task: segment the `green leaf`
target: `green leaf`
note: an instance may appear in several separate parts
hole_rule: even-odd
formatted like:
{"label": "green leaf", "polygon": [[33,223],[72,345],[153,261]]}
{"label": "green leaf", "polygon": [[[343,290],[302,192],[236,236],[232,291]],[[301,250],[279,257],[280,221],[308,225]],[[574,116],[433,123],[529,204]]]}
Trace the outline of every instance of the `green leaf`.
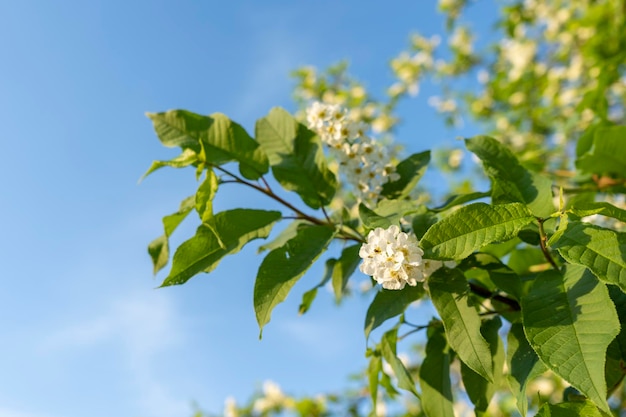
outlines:
{"label": "green leaf", "polygon": [[570,222],[567,228],[559,240],[553,245],[568,262],[586,266],[602,281],[611,284],[617,285],[626,292],[626,234],[585,223],[577,222]]}
{"label": "green leaf", "polygon": [[337,259],[331,258],[326,261],[325,266],[325,270],[323,278],[320,283],[308,291],[303,294],[301,303],[299,307],[299,314],[304,314],[309,310],[312,303],[316,297],[318,289],[322,287],[328,283],[332,277],[333,272],[335,264],[337,263]]}
{"label": "green leaf", "polygon": [[622,177],[626,177],[626,126],[598,127],[594,132],[592,147],[584,154],[579,157],[576,161],[577,168],[585,172],[600,174],[616,174]]}
{"label": "green leaf", "polygon": [[492,364],[494,372],[494,382],[489,382],[462,363],[461,368],[462,379],[468,395],[470,399],[475,406],[477,413],[486,411],[495,392],[499,387],[503,375],[504,357],[504,346],[497,332],[503,324],[498,316],[484,321],[481,326],[481,333],[490,346],[492,358]]}
{"label": "green leaf", "polygon": [[396,172],[401,177],[396,181],[388,182],[383,185],[381,195],[389,199],[398,199],[407,196],[413,189],[424,174],[430,159],[430,151],[424,151],[426,152],[416,153],[399,163],[396,168]]}
{"label": "green leaf", "polygon": [[553,198],[551,189],[552,183],[549,179],[538,174],[529,171],[521,165],[511,151],[495,139],[483,135],[466,140],[466,147],[481,159],[486,173],[492,181],[492,198],[494,204],[513,202],[521,202],[526,204],[534,215],[541,217],[547,217],[554,212]]}
{"label": "green leaf", "polygon": [[281,218],[281,213],[277,211],[268,211],[248,209],[236,209],[218,213],[207,223],[200,226],[197,230],[195,236],[181,244],[174,255],[172,270],[161,286],[179,285],[184,283],[192,277],[201,272],[209,272],[216,267],[219,262],[224,256],[238,252],[246,244],[253,239],[266,238],[269,234],[274,223]]}
{"label": "green leaf", "polygon": [[428,341],[426,347],[426,354],[419,371],[421,391],[422,390],[421,402],[425,415],[429,416],[446,417],[454,417],[452,391],[450,377],[450,367],[451,357],[442,326],[429,326],[428,333]]}
{"label": "green leaf", "polygon": [[522,323],[513,323],[509,331],[507,343],[507,363],[509,370],[507,378],[513,394],[515,396],[518,408],[522,417],[526,417],[528,406],[528,402],[526,394],[526,389],[527,383],[547,371],[547,367],[539,359],[537,355],[528,342],[524,333],[524,329]]}
{"label": "green leaf", "polygon": [[314,226],[299,229],[297,235],[282,246],[269,252],[259,268],[254,287],[254,306],[258,323],[261,330],[270,320],[271,313],[275,306],[284,300],[293,286],[304,274],[313,263],[324,251],[335,235],[335,230],[325,226]]}
{"label": "green leaf", "polygon": [[332,284],[336,301],[340,301],[348,281],[350,277],[354,272],[361,260],[359,256],[360,244],[354,245],[344,249],[340,257],[334,265],[332,276]]}
{"label": "green leaf", "polygon": [[604,417],[600,410],[590,401],[577,401],[575,402],[565,402],[557,404],[552,404],[546,403],[541,407],[535,417]]}
{"label": "green leaf", "polygon": [[195,196],[195,208],[203,222],[208,222],[213,215],[213,198],[215,197],[218,187],[218,178],[210,167],[207,171],[205,180],[200,185]]}
{"label": "green leaf", "polygon": [[366,315],[365,324],[365,337],[368,338],[371,332],[382,324],[388,319],[402,314],[411,303],[419,299],[424,295],[423,286],[419,285],[414,287],[410,286],[406,286],[401,290],[387,290],[381,289],[376,295],[369,307]]}
{"label": "green leaf", "polygon": [[377,203],[375,211],[377,214],[387,219],[392,224],[399,224],[400,220],[404,217],[411,214],[421,212],[423,211],[423,207],[417,205],[411,201],[403,200],[392,200],[382,199]]}
{"label": "green leaf", "polygon": [[532,222],[534,218],[528,209],[522,203],[512,203],[493,206],[483,203],[474,203],[459,209],[430,228],[423,237],[420,243],[425,252],[425,257],[432,259],[450,259],[459,260],[466,257],[475,251],[490,243],[508,240],[515,237],[520,229]]}
{"label": "green leaf", "polygon": [[442,268],[428,279],[432,301],[443,322],[449,344],[465,364],[488,381],[493,382],[494,376],[491,351],[489,345],[480,332],[481,320],[476,308],[472,305],[468,295],[469,287],[462,273],[457,269]]}
{"label": "green leaf", "polygon": [[568,211],[580,217],[583,217],[598,214],[616,219],[626,223],[626,211],[606,202],[587,202],[578,204],[574,207],[570,208]]}
{"label": "green leaf", "polygon": [[476,268],[486,272],[490,280],[497,288],[506,292],[519,300],[522,292],[522,284],[520,278],[513,270],[502,263],[493,255],[485,253],[477,253],[470,256],[459,265],[460,268],[466,270],[472,268]]}
{"label": "green leaf", "polygon": [[616,312],[605,285],[601,283],[585,268],[579,265],[566,264],[563,274],[554,270],[546,271],[537,277],[527,296],[522,299],[522,310],[525,333],[530,344],[545,365],[577,389],[605,411],[610,411],[606,402],[606,388],[604,375],[605,355],[608,346],[618,333],[620,326]]}
{"label": "green leaf", "polygon": [[465,203],[479,199],[489,197],[491,196],[491,192],[471,192],[473,193],[454,195],[449,198],[440,206],[436,208],[430,209],[434,212],[441,212]]}
{"label": "green leaf", "polygon": [[155,171],[163,167],[169,166],[175,168],[180,168],[188,166],[193,164],[198,161],[198,155],[191,149],[184,149],[182,153],[178,156],[170,160],[164,161],[159,160],[157,161],[153,161],[151,165],[147,171],[143,175],[140,180],[142,180]]}
{"label": "green leaf", "polygon": [[418,240],[421,240],[429,228],[437,222],[437,216],[428,211],[423,213],[419,213],[413,216],[412,221],[412,229]]}
{"label": "green leaf", "polygon": [[419,398],[419,393],[418,393],[413,379],[402,362],[397,356],[396,352],[397,334],[397,328],[385,333],[381,341],[381,349],[382,355],[385,360],[391,367],[398,381],[398,387],[409,391]]}
{"label": "green leaf", "polygon": [[362,203],[360,203],[358,209],[359,207],[359,216],[363,224],[366,228],[373,229],[380,227],[386,229],[391,226],[392,223],[386,218],[379,215],[369,208]]}
{"label": "green leaf", "polygon": [[370,397],[372,401],[372,405],[373,409],[376,409],[377,402],[378,398],[378,394],[379,376],[382,369],[382,358],[378,354],[374,354],[371,358],[368,368],[368,381],[369,385]]}
{"label": "green leaf", "polygon": [[286,110],[279,108],[273,108],[267,116],[257,121],[256,126],[256,138],[267,154],[275,178],[285,189],[296,192],[309,207],[316,209],[329,204],[336,192],[337,182],[333,173],[328,169],[321,142],[318,136],[296,120]]}
{"label": "green leaf", "polygon": [[169,237],[178,226],[187,216],[193,208],[193,202],[194,196],[190,196],[183,200],[180,205],[179,209],[176,213],[163,217],[164,234],[150,243],[148,247],[148,251],[153,263],[153,271],[155,275],[168,264],[169,257]]}
{"label": "green leaf", "polygon": [[255,180],[259,178],[268,171],[269,167],[267,158],[257,142],[250,137],[243,127],[232,121],[226,116],[217,112],[209,116],[205,116],[182,110],[172,110],[164,113],[153,113],[148,115],[152,120],[156,131],[163,144],[167,146],[180,146],[184,148],[189,148],[200,154],[200,159],[210,164],[219,165],[233,161],[239,162],[239,168],[242,175],[246,178]]}
{"label": "green leaf", "polygon": [[148,252],[152,260],[153,266],[153,273],[156,275],[160,270],[166,266],[169,260],[169,244],[168,239],[166,235],[161,235],[161,236],[152,241],[148,246]]}

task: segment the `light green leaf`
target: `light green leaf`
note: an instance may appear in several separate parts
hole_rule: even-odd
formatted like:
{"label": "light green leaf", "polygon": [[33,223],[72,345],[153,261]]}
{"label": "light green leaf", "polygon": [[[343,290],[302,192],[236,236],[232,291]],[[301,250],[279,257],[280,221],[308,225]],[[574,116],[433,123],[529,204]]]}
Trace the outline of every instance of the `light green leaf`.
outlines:
{"label": "light green leaf", "polygon": [[515,396],[518,408],[522,417],[526,417],[528,406],[528,402],[526,394],[526,387],[528,382],[547,371],[547,367],[539,359],[537,355],[528,342],[524,333],[523,327],[521,323],[513,323],[509,331],[507,343],[507,363],[509,370],[507,378],[513,394]]}
{"label": "light green leaf", "polygon": [[152,120],[156,131],[163,144],[167,146],[179,146],[192,149],[200,155],[200,160],[211,164],[218,165],[233,161],[239,162],[239,168],[242,175],[246,178],[255,180],[259,178],[268,171],[269,167],[267,158],[257,142],[250,137],[243,127],[232,121],[226,116],[217,112],[209,116],[205,116],[182,110],[172,110],[164,113],[153,113],[148,115]]}
{"label": "light green leaf", "polygon": [[616,219],[626,223],[626,211],[606,202],[586,202],[584,203],[580,203],[568,210],[570,212],[578,216],[583,217],[598,214]]}
{"label": "light green leaf", "polygon": [[335,176],[328,168],[319,137],[296,120],[286,110],[279,108],[275,108],[270,111],[269,115],[257,121],[256,126],[256,137],[267,155],[275,178],[285,189],[296,192],[309,207],[316,209],[329,204],[335,194],[337,183]]}
{"label": "light green leaf", "polygon": [[521,165],[511,151],[495,139],[483,135],[466,140],[466,147],[481,159],[486,173],[492,181],[492,198],[494,204],[513,202],[520,202],[525,203],[533,214],[540,217],[547,217],[554,212],[553,198],[551,189],[552,183],[549,179],[538,174],[529,171]]}
{"label": "light green leaf", "polygon": [[336,301],[340,302],[344,291],[350,277],[354,272],[361,260],[359,256],[360,244],[355,244],[357,245],[350,246],[344,249],[340,257],[334,265],[332,276],[332,284]]}
{"label": "light green leaf", "polygon": [[481,333],[490,346],[492,358],[492,364],[494,372],[494,382],[489,382],[462,363],[461,368],[462,379],[468,395],[475,407],[477,414],[486,411],[493,396],[496,391],[500,386],[503,374],[504,358],[504,346],[497,332],[503,324],[498,316],[484,321],[481,326]]}
{"label": "light green leaf", "polygon": [[368,368],[368,381],[369,385],[370,397],[372,402],[372,406],[375,410],[377,405],[378,395],[379,376],[382,369],[382,357],[378,354],[372,354]]}
{"label": "light green leaf", "polygon": [[462,273],[457,269],[441,268],[428,279],[432,301],[442,320],[445,328],[448,341],[451,347],[465,364],[488,381],[493,382],[494,376],[491,351],[489,345],[480,332],[481,320],[477,310],[471,303],[468,295],[469,287]]}
{"label": "light green leaf", "polygon": [[453,404],[453,400],[450,377],[450,368],[451,356],[447,344],[445,335],[442,327],[434,325],[432,321],[428,331],[428,341],[426,347],[426,354],[419,371],[421,391],[422,389],[421,404],[426,416],[441,417],[454,417]]}
{"label": "light green leaf", "polygon": [[554,270],[546,271],[537,277],[527,296],[522,298],[522,310],[525,333],[530,344],[545,365],[577,389],[605,411],[610,411],[606,402],[606,387],[604,375],[606,349],[619,331],[620,325],[616,312],[605,285],[601,283],[583,266],[566,264],[563,274]]}
{"label": "light green leaf", "polygon": [[425,252],[425,257],[432,259],[448,259],[461,260],[477,250],[490,243],[504,241],[514,238],[522,227],[532,222],[534,218],[528,209],[522,203],[512,203],[493,206],[483,203],[474,203],[459,209],[430,228],[423,237],[420,243]]}
{"label": "light green leaf", "polygon": [[169,260],[169,237],[178,226],[187,216],[193,208],[193,204],[194,196],[190,196],[183,200],[180,205],[179,209],[176,213],[163,217],[164,234],[150,243],[148,247],[148,251],[153,263],[154,273],[155,275],[166,266]]}
{"label": "light green leaf", "polygon": [[218,187],[218,178],[210,167],[207,171],[205,180],[200,185],[195,196],[195,208],[203,222],[208,222],[213,215],[213,198],[215,197]]}
{"label": "light green leaf", "polygon": [[304,274],[318,257],[325,251],[335,234],[335,230],[325,226],[313,226],[299,229],[297,235],[282,246],[271,251],[264,259],[258,271],[254,289],[254,306],[258,323],[261,330],[270,320],[271,313],[275,306],[284,300],[293,286]]}
{"label": "light green leaf", "polygon": [[401,177],[396,181],[388,182],[383,185],[381,195],[389,199],[399,199],[408,195],[416,185],[424,174],[430,159],[430,151],[426,151],[419,153],[415,153],[399,163],[396,168],[396,172]]}
{"label": "light green leaf", "polygon": [[626,126],[612,126],[610,127],[603,127],[595,129],[591,149],[579,157],[576,161],[576,166],[584,172],[600,174],[616,174],[622,177],[626,177]]}
{"label": "light green leaf", "polygon": [[188,148],[189,149],[184,149],[182,153],[178,156],[170,160],[164,161],[153,161],[151,165],[147,171],[143,175],[140,180],[142,180],[155,171],[163,167],[167,166],[175,168],[180,168],[188,166],[193,164],[198,161],[198,155],[193,150]]}
{"label": "light green leaf", "polygon": [[626,234],[585,223],[577,222],[570,222],[567,228],[559,240],[553,245],[568,262],[586,266],[602,281],[611,284],[617,285],[626,292]]}
{"label": "light green leaf", "polygon": [[474,192],[466,194],[461,194],[452,196],[445,202],[440,206],[436,208],[430,209],[434,212],[441,212],[465,203],[479,199],[480,199],[492,196],[490,191],[488,192]]}
{"label": "light green leaf", "polygon": [[391,367],[398,381],[398,387],[409,391],[419,398],[419,393],[418,393],[413,379],[402,362],[397,356],[396,352],[397,336],[397,328],[385,333],[381,341],[381,349],[382,355],[385,360]]}
{"label": "light green leaf", "polygon": [[552,404],[546,403],[541,407],[535,417],[604,417],[600,410],[590,401],[577,401],[575,402],[565,402],[557,404]]}
{"label": "light green leaf", "polygon": [[404,200],[394,200],[382,199],[376,204],[375,212],[380,216],[384,217],[392,224],[398,224],[403,217],[414,213],[423,212],[424,208],[410,201]]}
{"label": "light green leaf", "polygon": [[414,287],[406,286],[401,290],[387,290],[381,289],[376,295],[369,307],[366,315],[365,324],[365,337],[368,338],[370,333],[388,319],[402,314],[411,303],[421,298],[424,294],[424,289],[420,284]]}
{"label": "light green leaf", "polygon": [[173,258],[173,265],[169,275],[161,286],[179,285],[184,283],[192,277],[201,272],[209,272],[214,269],[224,256],[238,252],[246,244],[253,239],[266,238],[269,234],[274,223],[281,218],[281,213],[277,211],[270,211],[247,209],[236,209],[219,213],[210,219],[210,222],[202,225],[197,229],[195,236],[180,245]]}

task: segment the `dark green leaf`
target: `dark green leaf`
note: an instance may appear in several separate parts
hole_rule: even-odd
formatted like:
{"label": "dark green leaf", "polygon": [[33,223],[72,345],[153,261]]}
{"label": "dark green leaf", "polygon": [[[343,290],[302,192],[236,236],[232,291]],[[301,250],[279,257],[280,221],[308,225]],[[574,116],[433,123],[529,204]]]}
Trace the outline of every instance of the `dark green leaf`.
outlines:
{"label": "dark green leaf", "polygon": [[528,382],[547,371],[547,367],[539,359],[537,355],[528,342],[524,333],[523,327],[521,323],[513,323],[509,331],[507,343],[507,362],[509,370],[507,377],[509,384],[516,399],[518,408],[522,417],[526,417],[528,406],[528,401],[526,395],[526,387]]}
{"label": "dark green leaf", "polygon": [[450,365],[451,359],[444,332],[441,326],[431,325],[428,330],[428,341],[426,347],[426,355],[419,370],[420,384],[422,391],[421,402],[424,412],[427,416],[448,417],[454,417],[452,391],[450,377]]}
{"label": "dark green leaf", "polygon": [[626,234],[580,222],[570,222],[562,237],[553,245],[568,262],[586,266],[602,281],[611,284],[617,285],[626,292]]}
{"label": "dark green leaf", "polygon": [[432,226],[423,237],[420,243],[425,252],[425,257],[433,259],[448,259],[461,260],[477,250],[490,243],[508,240],[516,236],[520,229],[534,220],[534,218],[527,208],[521,203],[512,203],[493,206],[483,203],[474,203],[459,209],[449,216]]}
{"label": "dark green leaf", "polygon": [[473,193],[455,195],[450,197],[440,206],[436,208],[430,209],[434,212],[441,212],[465,203],[479,199],[489,197],[491,196],[491,192],[471,192]]}
{"label": "dark green leaf", "polygon": [[259,268],[254,287],[254,305],[258,324],[261,330],[270,320],[271,313],[275,306],[284,300],[293,286],[304,274],[318,257],[325,251],[335,234],[335,230],[325,226],[314,226],[299,229],[297,235],[282,246],[269,252]]}
{"label": "dark green leaf", "polygon": [[210,219],[210,222],[202,225],[197,229],[195,236],[180,245],[174,256],[172,270],[161,286],[177,285],[182,284],[200,272],[209,272],[216,267],[219,262],[224,256],[238,252],[246,244],[253,239],[266,238],[269,234],[274,223],[281,218],[281,213],[277,211],[268,211],[248,209],[236,209],[219,213]]}
{"label": "dark green leaf", "polygon": [[341,299],[349,278],[353,273],[361,260],[359,256],[360,244],[354,245],[344,249],[340,257],[334,265],[332,276],[332,284],[336,300],[338,303]]}
{"label": "dark green leaf", "polygon": [[275,108],[270,111],[269,115],[257,121],[256,126],[256,138],[267,154],[275,178],[285,189],[296,192],[308,206],[317,209],[330,203],[336,191],[337,182],[333,173],[328,169],[319,137],[296,120],[286,111],[280,108]]}
{"label": "dark green leaf", "polygon": [[466,146],[482,160],[485,171],[492,181],[492,197],[494,204],[513,202],[524,202],[535,216],[547,217],[554,212],[551,187],[552,183],[549,179],[538,174],[529,171],[521,165],[511,151],[495,139],[483,135],[466,140]]}
{"label": "dark green leaf", "polygon": [[366,228],[373,229],[380,227],[385,229],[391,226],[391,222],[386,218],[379,215],[369,208],[362,203],[359,203],[359,216],[363,224]]}
{"label": "dark green leaf", "polygon": [[304,225],[309,224],[303,220],[293,220],[287,227],[282,230],[276,238],[268,243],[261,245],[258,249],[258,254],[268,250],[272,250],[281,246],[296,235],[299,228]]}
{"label": "dark green leaf", "polygon": [[412,229],[418,240],[421,240],[429,228],[437,222],[437,217],[430,212],[415,214],[412,219]]}
{"label": "dark green leaf", "polygon": [[608,287],[610,296],[615,306],[619,321],[622,325],[619,333],[616,338],[612,341],[607,350],[607,361],[605,367],[605,372],[607,384],[607,390],[609,394],[615,391],[618,387],[626,374],[626,324],[626,294],[617,287],[612,285]]}
{"label": "dark green leaf", "polygon": [[567,381],[601,408],[608,412],[609,408],[606,402],[606,387],[604,375],[606,348],[618,333],[620,326],[618,318],[605,285],[597,280],[587,269],[579,265],[566,264],[563,274],[554,270],[546,271],[538,276],[528,295],[522,299],[522,310],[525,333],[530,344],[544,364],[558,375]]}
{"label": "dark green leaf", "polygon": [[430,151],[426,151],[419,153],[413,154],[398,164],[396,168],[396,172],[401,177],[396,181],[388,182],[383,185],[381,195],[389,199],[398,199],[408,195],[411,192],[423,175],[430,160]]}
{"label": "dark green leaf", "polygon": [[491,351],[489,345],[480,332],[481,320],[477,310],[471,303],[468,295],[469,287],[462,273],[457,269],[442,268],[428,279],[432,301],[442,320],[445,328],[448,341],[451,347],[465,364],[488,381],[493,382],[494,376]]}
{"label": "dark green leaf", "polygon": [[317,294],[317,290],[325,285],[329,282],[332,277],[333,272],[335,264],[337,263],[337,259],[331,258],[326,261],[325,266],[325,270],[323,278],[320,283],[310,290],[304,293],[302,299],[301,303],[299,307],[299,314],[303,314],[308,311]]}
{"label": "dark green leaf", "polygon": [[368,338],[370,333],[387,320],[403,313],[408,306],[413,302],[419,299],[424,295],[423,286],[419,285],[414,287],[410,286],[406,286],[401,290],[387,290],[381,289],[376,295],[369,307],[366,315],[365,324],[365,337]]}

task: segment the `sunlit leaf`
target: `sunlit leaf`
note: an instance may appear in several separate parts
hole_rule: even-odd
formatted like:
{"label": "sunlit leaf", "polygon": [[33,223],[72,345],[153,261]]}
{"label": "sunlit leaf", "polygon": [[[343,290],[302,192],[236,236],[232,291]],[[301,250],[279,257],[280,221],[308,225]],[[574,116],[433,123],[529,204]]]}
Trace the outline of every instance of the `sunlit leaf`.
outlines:
{"label": "sunlit leaf", "polygon": [[345,248],[342,252],[340,257],[334,265],[332,276],[332,284],[336,300],[338,303],[341,299],[346,286],[350,277],[355,271],[361,260],[359,256],[360,244],[356,244]]}
{"label": "sunlit leaf", "polygon": [[197,230],[195,236],[181,244],[174,255],[172,270],[161,286],[177,285],[182,284],[200,272],[209,272],[216,267],[219,262],[224,256],[238,252],[246,244],[253,239],[266,238],[269,234],[274,223],[281,218],[281,213],[277,211],[268,211],[248,209],[235,209],[216,214],[209,222],[200,226]]}
{"label": "sunlit leaf", "polygon": [[396,172],[401,177],[397,180],[383,184],[381,195],[389,199],[398,199],[408,195],[413,189],[424,174],[430,160],[430,151],[427,151],[419,153],[413,154],[398,164],[396,168]]}
{"label": "sunlit leaf", "polygon": [[495,242],[503,241],[514,238],[522,227],[534,221],[534,217],[522,203],[512,203],[493,206],[483,203],[474,203],[459,209],[449,216],[438,222],[429,229],[423,237],[420,243],[425,252],[425,257],[435,259],[451,259],[460,260],[486,245]]}
{"label": "sunlit leaf", "polygon": [[570,222],[567,228],[559,240],[553,245],[566,260],[572,263],[586,266],[602,281],[611,284],[617,285],[626,292],[626,234],[617,232],[586,223],[576,222]]}
{"label": "sunlit leaf", "polygon": [[419,396],[414,381],[407,369],[398,357],[396,352],[397,334],[397,329],[394,329],[385,333],[381,341],[381,349],[382,355],[385,360],[391,367],[397,379],[398,387],[409,391],[419,398]]}
{"label": "sunlit leaf", "polygon": [[522,299],[522,310],[525,333],[530,344],[546,366],[567,381],[601,408],[608,412],[608,406],[606,402],[606,387],[604,374],[606,350],[609,344],[619,332],[620,325],[616,312],[605,285],[598,281],[584,266],[567,264],[563,274],[554,270],[546,271],[538,276],[528,295]]}
{"label": "sunlit leaf", "polygon": [[481,319],[475,307],[471,305],[471,301],[468,295],[469,287],[462,273],[457,269],[442,268],[428,279],[432,301],[443,322],[449,344],[459,357],[466,365],[488,381],[494,382],[494,375],[491,351],[489,345],[480,332]]}
{"label": "sunlit leaf", "polygon": [[308,206],[316,209],[329,204],[335,194],[337,183],[335,176],[328,168],[319,137],[300,123],[284,109],[275,108],[270,111],[269,115],[258,120],[256,124],[256,137],[267,155],[275,178],[285,189],[296,192]]}
{"label": "sunlit leaf", "polygon": [[370,333],[388,319],[402,314],[411,303],[419,299],[424,295],[424,291],[422,285],[418,285],[414,287],[410,286],[406,286],[401,290],[389,290],[381,289],[376,295],[369,307],[366,315],[365,324],[365,337],[368,338]]}

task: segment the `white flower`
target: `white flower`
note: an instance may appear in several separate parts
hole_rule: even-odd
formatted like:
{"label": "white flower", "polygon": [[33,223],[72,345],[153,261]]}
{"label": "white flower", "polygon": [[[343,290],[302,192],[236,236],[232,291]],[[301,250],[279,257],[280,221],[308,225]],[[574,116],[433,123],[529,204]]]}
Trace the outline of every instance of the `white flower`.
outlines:
{"label": "white flower", "polygon": [[231,396],[227,397],[225,401],[224,412],[224,416],[227,417],[238,417],[238,412],[235,399]]}
{"label": "white flower", "polygon": [[367,241],[360,249],[359,256],[364,260],[360,267],[361,271],[373,277],[383,288],[398,290],[404,288],[406,284],[413,286],[425,279],[422,259],[423,251],[419,246],[418,240],[414,235],[401,232],[399,226],[393,225],[387,229],[377,228],[368,233]]}

